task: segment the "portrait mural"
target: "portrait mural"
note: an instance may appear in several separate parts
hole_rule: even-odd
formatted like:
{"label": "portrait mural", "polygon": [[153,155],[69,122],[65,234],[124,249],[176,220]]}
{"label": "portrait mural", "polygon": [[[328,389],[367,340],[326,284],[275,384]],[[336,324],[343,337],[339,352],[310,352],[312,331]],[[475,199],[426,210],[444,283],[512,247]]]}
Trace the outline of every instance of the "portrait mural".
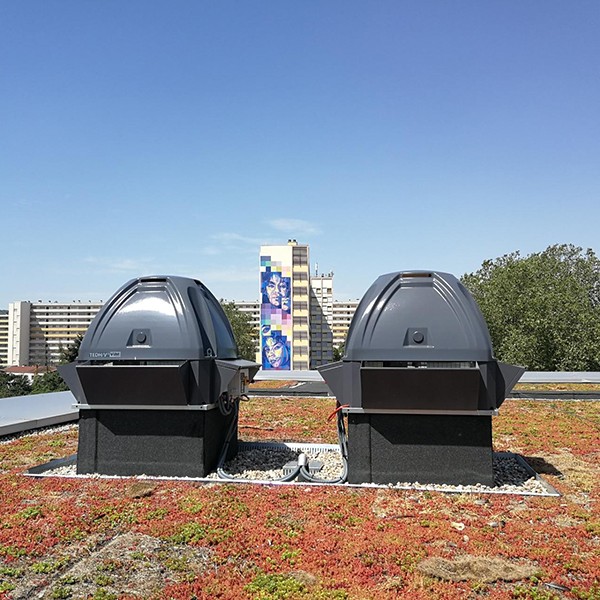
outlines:
{"label": "portrait mural", "polygon": [[261,340],[260,338],[262,369],[279,370],[291,370],[292,316],[291,264],[285,264],[281,261],[272,260],[272,256],[261,256],[260,274],[261,290]]}
{"label": "portrait mural", "polygon": [[261,273],[262,283],[262,303],[270,305],[275,308],[279,308],[284,312],[289,313],[291,300],[290,296],[291,278],[282,276],[281,271],[266,271]]}
{"label": "portrait mural", "polygon": [[286,336],[282,335],[279,331],[273,330],[268,326],[263,326],[262,331],[263,346],[262,349],[262,363],[263,369],[278,370],[289,370],[291,365],[289,342],[287,342]]}

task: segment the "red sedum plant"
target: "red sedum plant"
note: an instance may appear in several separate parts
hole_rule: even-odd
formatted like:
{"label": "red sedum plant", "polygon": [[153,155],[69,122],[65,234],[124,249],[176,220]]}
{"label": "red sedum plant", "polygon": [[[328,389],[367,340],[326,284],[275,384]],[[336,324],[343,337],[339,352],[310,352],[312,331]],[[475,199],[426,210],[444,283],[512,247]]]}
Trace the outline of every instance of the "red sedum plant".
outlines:
{"label": "red sedum plant", "polygon": [[[22,475],[29,467],[76,452],[77,428],[23,437],[0,444],[0,598],[32,597],[40,594],[48,598],[304,598],[308,599],[379,598],[600,598],[600,421],[598,404],[591,402],[533,402],[508,399],[494,421],[494,449],[519,452],[563,495],[559,498],[476,494],[457,494],[333,486],[291,486],[186,482],[173,480],[32,478]],[[240,435],[241,439],[336,443],[335,427],[327,418],[335,406],[333,399],[294,399],[256,398],[241,406]],[[113,558],[87,562],[123,535],[139,541]],[[142,544],[154,539],[156,550]],[[161,574],[154,584],[153,573]]]}

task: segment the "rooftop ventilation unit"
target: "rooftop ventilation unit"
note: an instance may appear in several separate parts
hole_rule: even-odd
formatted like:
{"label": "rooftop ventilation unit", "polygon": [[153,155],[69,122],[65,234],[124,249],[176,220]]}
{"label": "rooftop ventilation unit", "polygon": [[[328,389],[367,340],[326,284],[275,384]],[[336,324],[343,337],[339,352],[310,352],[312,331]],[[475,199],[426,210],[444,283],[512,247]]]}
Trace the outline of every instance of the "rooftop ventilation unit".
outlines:
{"label": "rooftop ventilation unit", "polygon": [[[203,477],[215,468],[226,437],[236,425],[237,400],[245,394],[246,386],[260,366],[239,358],[230,324],[218,301],[202,283],[192,279],[170,276],[150,276],[131,280],[118,290],[96,316],[82,341],[76,362],[59,368],[77,400],[80,412],[77,472],[122,475],[137,475],[141,474]],[[237,429],[228,447],[231,454],[236,453]]]}
{"label": "rooftop ventilation unit", "polygon": [[348,482],[386,483],[407,482],[493,485],[491,419],[523,372],[522,368],[498,362],[494,357],[489,332],[478,306],[466,288],[451,274],[431,271],[405,271],[383,275],[376,280],[360,302],[350,325],[343,360],[318,369],[348,415]]}

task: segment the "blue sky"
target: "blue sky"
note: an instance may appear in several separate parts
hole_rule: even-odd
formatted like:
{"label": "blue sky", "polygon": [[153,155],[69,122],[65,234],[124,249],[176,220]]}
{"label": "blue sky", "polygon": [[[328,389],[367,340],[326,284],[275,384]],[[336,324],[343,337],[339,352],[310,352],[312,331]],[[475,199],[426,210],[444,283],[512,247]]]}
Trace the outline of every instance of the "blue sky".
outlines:
{"label": "blue sky", "polygon": [[384,1],[119,1],[17,0],[0,4],[0,227],[2,243],[0,309],[15,300],[104,300],[129,278],[151,274],[180,274],[202,279],[218,298],[257,299],[259,244],[284,243],[291,237],[311,246],[311,260],[322,271],[333,271],[336,298],[359,298],[379,274],[402,269],[438,269],[459,275],[476,270],[483,261],[516,250],[528,255],[555,243],[572,243],[599,252],[600,210],[600,7],[599,1]]}

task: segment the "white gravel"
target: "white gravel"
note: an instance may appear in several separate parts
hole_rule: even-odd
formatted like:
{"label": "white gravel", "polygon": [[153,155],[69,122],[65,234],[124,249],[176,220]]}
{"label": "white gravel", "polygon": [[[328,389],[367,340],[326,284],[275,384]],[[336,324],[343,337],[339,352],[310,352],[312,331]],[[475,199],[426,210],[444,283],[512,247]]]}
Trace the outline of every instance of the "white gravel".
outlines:
{"label": "white gravel", "polygon": [[542,495],[549,495],[549,486],[536,477],[531,475],[530,471],[526,469],[516,457],[509,455],[495,455],[493,466],[494,479],[495,485],[491,487],[480,484],[469,485],[423,484],[416,482],[411,483],[405,482],[388,486],[406,489],[414,489],[428,491],[438,491],[460,493],[496,493]]}
{"label": "white gravel", "polygon": [[[481,484],[467,485],[429,484],[414,482],[399,482],[385,486],[379,484],[365,483],[361,487],[379,487],[460,493],[495,493],[541,495],[548,495],[552,492],[548,485],[531,474],[513,454],[495,454],[493,467],[495,484],[492,488]],[[238,452],[237,456],[225,464],[225,472],[235,479],[249,481],[274,481],[283,477],[285,473],[284,466],[292,461],[297,462],[300,451],[289,449],[259,447]],[[313,460],[324,464],[320,470],[312,473],[313,477],[324,480],[333,480],[340,477],[343,469],[339,451],[326,450],[306,452],[310,465]],[[44,476],[89,477],[104,477],[100,475],[77,475],[75,465],[66,465],[44,472]],[[221,481],[216,472],[203,479],[211,481]],[[147,478],[143,474],[136,478]],[[195,479],[193,478],[172,478],[176,479]]]}
{"label": "white gravel", "polygon": [[25,437],[36,437],[70,430],[78,428],[78,422],[74,422],[62,425],[42,427],[13,434],[0,437],[0,445],[7,444],[17,439]]}
{"label": "white gravel", "polygon": [[[301,451],[289,449],[269,448],[255,448],[257,449],[243,450],[239,451],[236,457],[224,465],[224,470],[227,474],[236,479],[263,481],[273,481],[282,478],[290,472],[291,468],[286,471],[284,467],[290,463],[297,464]],[[342,476],[343,468],[340,452],[326,450],[324,451],[304,452],[308,460],[309,468],[315,463],[322,463],[322,467],[316,472],[311,471],[312,476],[325,481],[337,479]],[[213,479],[219,478],[215,472],[207,477]]]}
{"label": "white gravel", "polygon": [[[244,479],[264,481],[272,481],[280,479],[284,476],[284,467],[287,463],[292,461],[297,462],[300,453],[289,449],[267,448],[258,448],[250,450],[244,451],[239,451],[236,456],[224,465],[224,469],[227,474],[237,479]],[[218,479],[217,473],[212,473],[207,477],[213,479]]]}

